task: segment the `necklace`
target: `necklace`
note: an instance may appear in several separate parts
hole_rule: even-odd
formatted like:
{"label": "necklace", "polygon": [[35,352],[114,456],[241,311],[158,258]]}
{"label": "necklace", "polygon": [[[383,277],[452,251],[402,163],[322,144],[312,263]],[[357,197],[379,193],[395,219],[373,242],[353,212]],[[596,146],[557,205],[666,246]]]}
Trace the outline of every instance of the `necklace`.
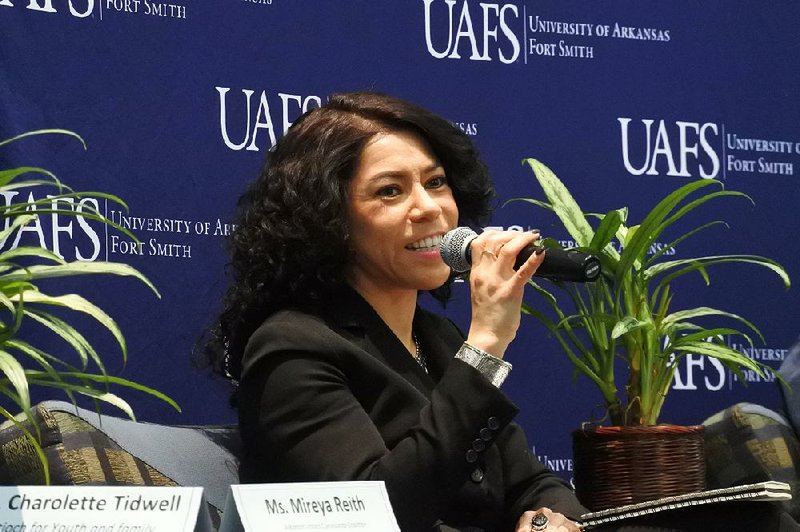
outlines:
{"label": "necklace", "polygon": [[412,336],[415,346],[415,359],[420,366],[425,372],[427,374],[429,374],[426,359],[421,349],[419,341],[415,333],[412,332]]}

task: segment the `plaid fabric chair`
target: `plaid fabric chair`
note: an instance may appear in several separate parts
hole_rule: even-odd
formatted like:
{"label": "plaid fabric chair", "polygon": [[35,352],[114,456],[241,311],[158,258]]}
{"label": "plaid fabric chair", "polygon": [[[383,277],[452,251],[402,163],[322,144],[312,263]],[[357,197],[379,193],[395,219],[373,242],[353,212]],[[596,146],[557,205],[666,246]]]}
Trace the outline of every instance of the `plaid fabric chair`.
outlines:
{"label": "plaid fabric chair", "polygon": [[785,410],[788,418],[794,427],[795,433],[800,435],[800,339],[798,339],[789,351],[778,372],[787,382],[789,389],[784,386],[780,387],[784,401]]}
{"label": "plaid fabric chair", "polygon": [[[204,492],[214,524],[218,525],[229,486],[238,482],[238,429],[234,426],[173,426],[144,423],[95,413],[64,402],[50,401],[34,406],[33,425],[28,419],[22,423],[31,433],[39,434],[41,446],[48,460],[51,485],[66,485],[201,486]],[[0,425],[0,485],[42,485],[45,480],[44,470],[34,447],[21,429],[9,420]]]}
{"label": "plaid fabric chair", "polygon": [[800,499],[797,495],[800,487],[800,443],[790,423],[781,414],[755,404],[739,403],[718,413],[706,420],[705,448],[707,467],[707,483],[709,489],[729,487],[735,485],[771,480],[786,482],[791,485],[794,499],[780,504],[796,520],[800,520]]}

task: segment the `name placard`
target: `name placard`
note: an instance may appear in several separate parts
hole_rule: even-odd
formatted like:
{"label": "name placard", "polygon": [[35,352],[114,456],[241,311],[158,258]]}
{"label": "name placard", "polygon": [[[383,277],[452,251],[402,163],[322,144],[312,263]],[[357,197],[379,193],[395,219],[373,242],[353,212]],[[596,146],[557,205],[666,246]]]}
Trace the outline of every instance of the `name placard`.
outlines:
{"label": "name placard", "polygon": [[297,530],[309,531],[336,530],[389,531],[400,532],[383,481],[356,481],[352,482],[289,483],[235,485],[231,486],[222,521],[220,532],[292,531]]}
{"label": "name placard", "polygon": [[202,487],[78,486],[0,486],[0,531],[7,532],[205,532],[211,530],[210,519],[202,497]]}

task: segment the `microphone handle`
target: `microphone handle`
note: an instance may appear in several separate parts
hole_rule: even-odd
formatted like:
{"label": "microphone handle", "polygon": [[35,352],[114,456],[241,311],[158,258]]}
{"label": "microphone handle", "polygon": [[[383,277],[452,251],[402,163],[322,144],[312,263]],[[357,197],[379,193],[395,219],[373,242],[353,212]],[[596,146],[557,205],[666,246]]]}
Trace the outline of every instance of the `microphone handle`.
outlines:
{"label": "microphone handle", "polygon": [[[599,276],[601,269],[599,260],[596,256],[572,249],[566,250],[551,248],[545,250],[545,258],[533,276],[542,277],[556,281],[579,282],[593,281]],[[517,270],[540,247],[532,244],[523,249],[516,258],[514,269]]]}

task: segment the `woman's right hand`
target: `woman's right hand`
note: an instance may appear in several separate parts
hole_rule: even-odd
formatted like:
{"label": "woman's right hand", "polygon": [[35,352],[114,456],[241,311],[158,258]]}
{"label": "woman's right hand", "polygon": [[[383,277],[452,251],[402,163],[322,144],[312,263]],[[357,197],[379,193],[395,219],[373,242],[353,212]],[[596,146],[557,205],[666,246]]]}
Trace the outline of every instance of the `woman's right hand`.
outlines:
{"label": "woman's right hand", "polygon": [[473,240],[470,247],[472,262],[469,280],[471,289],[472,319],[467,339],[468,343],[497,357],[502,358],[508,346],[515,336],[520,323],[521,307],[524,288],[544,259],[544,253],[533,254],[516,272],[513,268],[517,257],[524,248],[539,238],[539,232],[503,231],[487,230]]}
{"label": "woman's right hand", "polygon": [[[576,523],[568,519],[563,515],[553,511],[548,508],[542,508],[537,511],[529,511],[524,513],[518,521],[515,532],[581,532],[581,527]],[[547,518],[544,525],[540,527],[535,526],[532,519],[540,513]]]}

